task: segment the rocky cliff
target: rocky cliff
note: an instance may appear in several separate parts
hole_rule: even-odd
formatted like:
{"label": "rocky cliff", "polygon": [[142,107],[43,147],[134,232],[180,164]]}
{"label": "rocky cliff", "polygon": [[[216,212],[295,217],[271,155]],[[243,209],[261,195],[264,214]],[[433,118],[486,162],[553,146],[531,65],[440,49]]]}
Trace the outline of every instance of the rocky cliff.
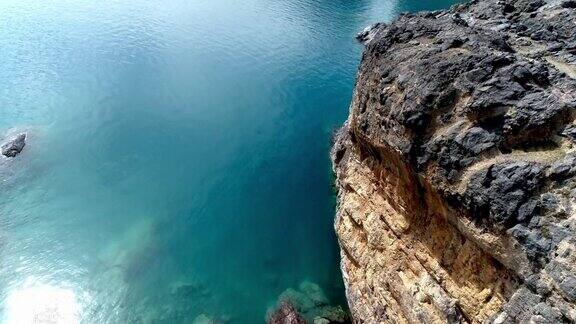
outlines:
{"label": "rocky cliff", "polygon": [[501,1],[485,0],[456,6],[446,11],[402,15],[390,24],[376,24],[358,36],[365,46],[348,119],[337,135],[332,154],[338,197],[335,225],[341,247],[342,267],[351,312],[357,323],[513,323],[517,322],[548,323],[576,322],[576,0]]}

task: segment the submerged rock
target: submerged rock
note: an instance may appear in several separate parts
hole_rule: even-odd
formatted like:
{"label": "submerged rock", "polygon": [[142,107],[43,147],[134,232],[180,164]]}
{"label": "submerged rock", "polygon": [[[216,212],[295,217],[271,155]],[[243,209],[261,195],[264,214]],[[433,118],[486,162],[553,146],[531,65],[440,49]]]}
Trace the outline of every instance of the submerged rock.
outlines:
{"label": "submerged rock", "polygon": [[19,154],[20,154],[24,147],[26,143],[26,133],[21,133],[7,142],[5,143],[1,146],[2,154],[3,155],[7,157],[14,157]]}
{"label": "submerged rock", "polygon": [[188,283],[178,282],[173,284],[171,288],[171,293],[176,299],[181,300],[192,300],[196,301],[206,299],[211,295],[209,288],[205,285],[200,282],[194,282]]}
{"label": "submerged rock", "polygon": [[315,324],[318,323],[329,323],[333,324],[340,323],[351,323],[349,315],[341,306],[322,306],[312,311],[310,315],[313,316],[313,320]]}
{"label": "submerged rock", "polygon": [[193,320],[192,324],[221,324],[222,322],[209,316],[205,314],[200,314]]}
{"label": "submerged rock", "polygon": [[[268,314],[283,314],[288,311],[295,313],[306,323],[350,323],[349,314],[340,306],[336,306],[332,305],[319,285],[309,281],[303,281],[297,289],[291,288],[287,289],[279,296],[277,306]],[[270,320],[271,315],[267,316]]]}
{"label": "submerged rock", "polygon": [[576,322],[576,23],[575,1],[539,0],[483,0],[457,5],[448,10],[402,15],[391,23],[371,26],[358,36],[365,45],[348,120],[337,136],[332,154],[339,199],[335,226],[339,239],[348,300],[354,320],[363,323],[461,323],[465,322],[534,323]]}
{"label": "submerged rock", "polygon": [[303,318],[289,301],[282,301],[276,311],[270,314],[267,320],[267,324],[305,324],[306,322]]}

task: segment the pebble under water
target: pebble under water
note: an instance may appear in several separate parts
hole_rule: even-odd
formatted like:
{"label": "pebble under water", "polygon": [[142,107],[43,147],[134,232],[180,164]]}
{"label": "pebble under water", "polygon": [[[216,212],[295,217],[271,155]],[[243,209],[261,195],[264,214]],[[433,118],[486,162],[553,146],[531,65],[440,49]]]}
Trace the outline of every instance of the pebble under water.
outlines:
{"label": "pebble under water", "polygon": [[308,282],[318,284],[332,304],[345,304],[336,239],[333,233],[334,194],[328,153],[332,134],[346,118],[361,50],[353,36],[372,22],[389,20],[400,12],[446,7],[453,1],[233,0],[53,0],[4,0],[0,4],[0,133],[5,139],[24,130],[28,135],[25,150],[14,158],[0,158],[0,318],[3,323],[188,323],[208,317],[232,323],[260,323],[283,290]]}

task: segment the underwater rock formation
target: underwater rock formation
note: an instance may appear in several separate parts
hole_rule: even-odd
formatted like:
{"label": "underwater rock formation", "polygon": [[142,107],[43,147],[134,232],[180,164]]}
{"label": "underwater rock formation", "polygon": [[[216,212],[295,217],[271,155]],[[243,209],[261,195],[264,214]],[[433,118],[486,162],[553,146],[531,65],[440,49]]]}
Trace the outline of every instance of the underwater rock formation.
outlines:
{"label": "underwater rock formation", "polygon": [[302,316],[298,313],[293,305],[288,301],[282,301],[278,307],[268,318],[267,323],[272,324],[304,324],[306,323]]}
{"label": "underwater rock formation", "polygon": [[26,135],[25,133],[21,133],[7,142],[3,144],[2,144],[1,148],[2,154],[3,155],[7,157],[14,157],[19,154],[20,154],[24,147],[26,143]]}
{"label": "underwater rock formation", "polygon": [[204,314],[201,314],[197,316],[192,323],[193,324],[219,324],[224,323]]}
{"label": "underwater rock formation", "polygon": [[319,324],[336,323],[350,323],[350,319],[348,313],[340,306],[336,306],[332,305],[321,288],[317,284],[307,281],[303,281],[296,289],[290,288],[285,290],[279,297],[276,306],[268,312],[267,319],[267,323],[272,324],[286,324],[309,323]]}
{"label": "underwater rock formation", "polygon": [[402,15],[390,24],[377,24],[363,31],[358,38],[365,46],[348,120],[337,135],[332,154],[338,198],[335,226],[341,249],[343,274],[352,315],[357,323],[389,322],[393,323],[576,322],[576,122],[576,2],[572,0],[497,1],[485,0],[455,6],[449,10]]}

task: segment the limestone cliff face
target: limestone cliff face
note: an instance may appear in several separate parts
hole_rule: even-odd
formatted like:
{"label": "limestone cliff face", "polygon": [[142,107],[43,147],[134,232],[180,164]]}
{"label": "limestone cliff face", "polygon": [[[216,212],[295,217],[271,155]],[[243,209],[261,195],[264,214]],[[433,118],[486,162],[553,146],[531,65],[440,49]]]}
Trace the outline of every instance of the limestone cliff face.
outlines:
{"label": "limestone cliff face", "polygon": [[511,323],[518,322],[551,323],[576,322],[576,42],[576,1],[485,0],[457,6],[449,10],[401,16],[390,24],[376,24],[358,36],[365,46],[348,120],[337,136],[332,155],[338,193],[338,204],[335,225],[341,248],[342,268],[352,315],[357,323]]}

